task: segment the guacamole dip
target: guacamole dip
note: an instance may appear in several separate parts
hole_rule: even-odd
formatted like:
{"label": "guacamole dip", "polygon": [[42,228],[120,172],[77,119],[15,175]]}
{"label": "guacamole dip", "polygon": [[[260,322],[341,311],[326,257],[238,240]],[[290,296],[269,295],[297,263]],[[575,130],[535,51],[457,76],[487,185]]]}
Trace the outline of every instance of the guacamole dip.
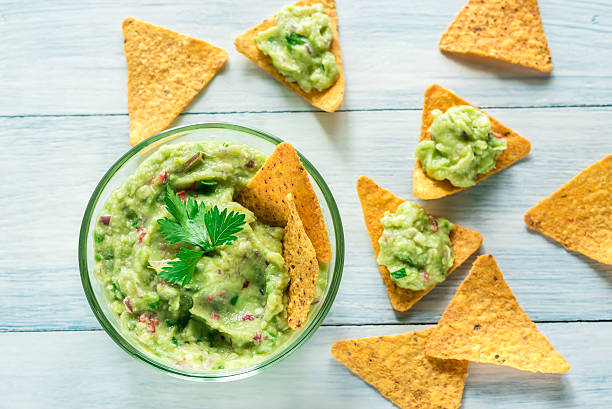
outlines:
{"label": "guacamole dip", "polygon": [[407,201],[401,204],[395,213],[386,212],[381,221],[384,230],[379,240],[380,250],[377,260],[379,264],[386,266],[390,273],[392,279],[399,287],[414,290],[424,290],[444,280],[447,272],[454,262],[454,254],[450,246],[449,234],[454,225],[445,219],[429,216],[422,207],[415,203]]}
{"label": "guacamole dip", "polygon": [[[282,255],[283,228],[267,226],[256,219],[252,212],[233,201],[233,197],[255,174],[266,158],[263,153],[244,145],[204,142],[164,145],[143,162],[121,187],[114,191],[106,203],[94,231],[95,273],[105,292],[111,311],[115,313],[122,332],[148,352],[171,364],[202,371],[244,367],[271,355],[291,338],[293,331],[288,327],[286,310],[289,276]],[[197,202],[244,214],[246,223],[232,244],[219,247],[201,257],[197,263],[191,280],[184,287],[159,278],[157,274],[175,258],[180,247],[194,249],[192,245],[185,243],[170,244],[160,230],[158,219],[170,216],[164,204],[168,184],[182,199],[193,199]],[[323,265],[313,303],[321,298],[326,285],[326,266]]]}
{"label": "guacamole dip", "polygon": [[260,33],[255,39],[258,49],[270,57],[274,66],[285,78],[289,82],[296,82],[304,92],[309,92],[314,88],[321,91],[331,86],[337,79],[339,70],[334,56],[330,51],[333,35],[330,25],[329,17],[325,14],[321,3],[308,7],[286,6],[278,14],[275,19],[276,25]]}
{"label": "guacamole dip", "polygon": [[485,174],[494,168],[497,157],[506,149],[506,140],[496,135],[491,132],[491,124],[488,116],[471,106],[466,105],[450,107],[444,114],[439,110],[432,110],[433,120],[430,130],[432,140],[419,142],[414,155],[420,160],[423,169],[428,176],[437,180],[448,179],[452,185],[459,187],[468,187],[474,185],[478,174]]}

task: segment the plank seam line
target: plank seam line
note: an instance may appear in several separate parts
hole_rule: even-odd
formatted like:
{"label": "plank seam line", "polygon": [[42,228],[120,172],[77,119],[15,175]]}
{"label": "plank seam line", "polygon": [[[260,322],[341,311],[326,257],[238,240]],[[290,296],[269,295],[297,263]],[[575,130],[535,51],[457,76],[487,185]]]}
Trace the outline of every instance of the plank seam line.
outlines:
{"label": "plank seam line", "polygon": [[[322,324],[321,327],[350,327],[373,326],[384,326],[407,325],[435,325],[438,323],[433,321],[428,322],[424,321],[422,322],[403,322],[391,323],[387,322],[383,323],[370,323],[348,324]],[[537,324],[555,324],[578,323],[612,323],[612,319],[594,319],[592,320],[586,319],[582,320],[534,320],[533,322]]]}
{"label": "plank seam line", "polygon": [[[103,332],[103,328],[85,328],[51,329],[12,329],[2,328],[0,330],[0,334],[7,333],[31,333],[54,332]],[[322,324],[321,327],[355,327],[378,326],[393,326],[426,325],[434,325],[438,322],[405,322],[407,323],[398,322],[396,323],[374,323],[352,324]],[[532,322],[538,324],[560,324],[583,323],[612,323],[612,319],[607,319],[603,320],[573,320],[559,321],[537,320]]]}
{"label": "plank seam line", "polygon": [[[480,106],[481,109],[499,109],[503,110],[524,109],[560,109],[583,108],[611,108],[612,104],[564,104],[560,105],[535,105],[513,106]],[[246,110],[244,111],[220,111],[198,112],[183,112],[178,116],[203,115],[212,115],[223,114],[227,115],[248,114],[271,114],[294,113],[324,113],[323,111],[311,110],[254,110],[252,111]],[[10,115],[0,115],[0,118],[14,119],[25,118],[52,118],[75,117],[127,117],[129,113],[85,113],[83,114],[32,114]],[[386,108],[342,109],[337,110],[336,112],[388,112],[421,111],[423,108]]]}

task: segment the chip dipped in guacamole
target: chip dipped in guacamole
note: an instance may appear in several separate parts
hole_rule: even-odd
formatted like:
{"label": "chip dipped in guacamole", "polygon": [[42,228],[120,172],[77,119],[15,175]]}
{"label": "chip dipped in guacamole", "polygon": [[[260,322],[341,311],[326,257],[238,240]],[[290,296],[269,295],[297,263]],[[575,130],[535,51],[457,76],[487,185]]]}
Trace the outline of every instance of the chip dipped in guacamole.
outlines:
{"label": "chip dipped in guacamole", "polygon": [[406,201],[399,206],[395,212],[386,212],[380,221],[384,230],[379,240],[380,250],[377,259],[378,263],[387,267],[391,278],[399,287],[416,291],[425,290],[436,284],[445,280],[447,272],[454,263],[454,254],[451,248],[449,235],[454,226],[446,219],[429,216],[422,207],[413,202]]}
{"label": "chip dipped in guacamole", "polygon": [[420,161],[423,169],[430,178],[437,180],[447,179],[454,187],[469,187],[475,184],[478,175],[485,174],[493,169],[497,159],[507,146],[506,140],[491,131],[491,123],[488,116],[470,105],[451,106],[445,113],[439,110],[432,110],[433,122],[429,130],[431,134],[431,140],[422,141],[416,146],[415,155]]}
{"label": "chip dipped in guacamole", "polygon": [[330,51],[333,37],[330,21],[321,4],[313,4],[315,5],[302,7],[293,5],[285,6],[275,18],[275,25],[259,34],[255,39],[257,47],[260,51],[269,56],[275,68],[285,77],[286,81],[297,83],[303,91],[309,92],[315,89],[319,91],[325,90],[334,84],[338,77],[339,71],[334,54]]}

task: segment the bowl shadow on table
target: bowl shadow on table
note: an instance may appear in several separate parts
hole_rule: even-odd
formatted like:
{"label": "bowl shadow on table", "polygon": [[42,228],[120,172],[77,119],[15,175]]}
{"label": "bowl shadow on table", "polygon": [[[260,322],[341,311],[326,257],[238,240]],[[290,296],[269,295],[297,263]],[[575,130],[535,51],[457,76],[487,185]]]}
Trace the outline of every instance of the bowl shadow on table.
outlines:
{"label": "bowl shadow on table", "polygon": [[535,69],[514,64],[492,58],[472,55],[451,53],[442,51],[442,54],[447,58],[454,61],[467,68],[488,72],[502,79],[512,79],[530,83],[530,85],[545,85],[552,77],[551,72],[547,73]]}
{"label": "bowl shadow on table", "polygon": [[513,396],[523,401],[527,405],[535,399],[543,401],[551,401],[573,407],[574,399],[574,392],[566,374],[550,374],[534,373],[509,367],[485,363],[477,363],[471,362],[469,366],[465,389],[465,394],[468,398],[482,396],[488,399],[503,396],[511,400]]}
{"label": "bowl shadow on table", "polygon": [[531,235],[535,235],[557,248],[559,252],[559,257],[574,257],[582,263],[598,273],[603,278],[607,281],[608,285],[612,286],[612,265],[608,265],[595,260],[578,252],[566,249],[560,243],[546,235],[528,228],[526,225],[525,228],[526,232]]}

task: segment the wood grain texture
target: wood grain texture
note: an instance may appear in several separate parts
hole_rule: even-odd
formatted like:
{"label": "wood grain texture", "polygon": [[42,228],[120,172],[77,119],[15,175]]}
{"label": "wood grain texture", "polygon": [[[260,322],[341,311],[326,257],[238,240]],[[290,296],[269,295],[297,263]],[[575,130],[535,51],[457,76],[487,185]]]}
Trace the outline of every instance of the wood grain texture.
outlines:
{"label": "wood grain texture", "polygon": [[[0,384],[3,407],[14,409],[61,408],[85,407],[95,409],[123,407],[130,408],[165,407],[243,409],[247,401],[249,408],[330,408],[396,408],[332,357],[330,350],[334,341],[370,336],[387,335],[421,330],[430,326],[395,325],[379,327],[323,327],[298,351],[273,368],[247,380],[218,384],[204,384],[175,379],[135,361],[116,346],[104,332],[0,333],[2,373],[7,375]],[[609,340],[612,336],[612,323],[539,324],[540,329],[573,366],[566,375],[543,375],[487,364],[470,364],[461,408],[486,409],[493,407],[491,403],[503,401],[502,408],[592,408],[603,409],[609,407],[609,367],[605,357],[609,352]],[[588,339],[588,347],[575,339]]]}
{"label": "wood grain texture", "polygon": [[[0,74],[3,88],[0,98],[0,115],[127,113],[126,84],[127,78],[120,21],[131,16],[204,40],[229,52],[229,63],[188,108],[189,112],[211,112],[309,110],[315,109],[291,91],[284,88],[234,49],[233,40],[239,34],[273,14],[288,0],[242,1],[238,8],[225,1],[199,0],[149,2],[145,0],[114,2],[67,0],[4,2],[0,8]],[[395,1],[350,0],[338,2],[339,27],[347,84],[343,109],[420,109],[423,90],[431,83],[440,82],[478,106],[528,106],[612,104],[612,74],[608,66],[612,58],[612,3],[603,1],[542,1],[540,5],[543,23],[553,58],[554,68],[552,77],[510,66],[496,66],[494,62],[483,63],[445,55],[437,49],[441,35],[464,4],[464,0],[414,0],[408,3]]]}
{"label": "wood grain texture", "polygon": [[[10,194],[0,195],[0,285],[4,291],[0,301],[0,330],[98,329],[82,293],[77,266],[78,229],[86,203],[97,182],[116,159],[127,150],[127,116],[24,118],[0,118],[0,139],[6,147],[0,151],[0,181]],[[527,158],[470,189],[440,200],[422,203],[428,211],[481,233],[484,239],[480,254],[490,253],[495,256],[520,304],[531,318],[536,321],[603,320],[612,318],[612,268],[577,254],[567,252],[558,244],[528,229],[522,220],[525,212],[590,164],[602,158],[611,145],[605,129],[609,129],[612,109],[573,109],[490,109],[490,113],[532,141],[533,149]],[[370,112],[207,115],[185,115],[180,117],[181,123],[228,121],[266,130],[294,144],[320,171],[334,192],[344,224],[347,254],[342,284],[335,302],[326,320],[326,324],[419,323],[436,323],[473,261],[474,256],[406,313],[396,314],[391,307],[375,263],[355,188],[358,175],[366,174],[402,198],[410,198],[413,151],[419,135],[420,111],[397,112]]]}
{"label": "wood grain texture", "polygon": [[[391,404],[334,360],[328,350],[339,339],[399,333],[424,329],[432,325],[398,325],[436,322],[469,269],[474,256],[405,314],[393,312],[375,264],[354,185],[363,173],[403,198],[410,198],[413,151],[419,135],[423,91],[434,82],[451,89],[530,140],[533,150],[524,160],[468,190],[443,199],[424,203],[426,210],[482,233],[485,239],[479,254],[492,253],[523,309],[535,321],[542,332],[573,367],[566,376],[540,375],[484,364],[471,364],[463,403],[465,408],[488,408],[500,401],[507,408],[609,408],[612,268],[565,250],[557,243],[525,228],[523,214],[583,169],[612,152],[608,131],[612,124],[612,3],[604,1],[570,0],[540,1],[541,15],[554,62],[552,77],[506,65],[448,56],[437,50],[439,38],[466,0],[407,1],[338,0],[339,27],[347,85],[342,113],[319,113],[234,50],[233,39],[275,12],[289,0],[234,2],[205,0],[96,2],[92,0],[6,1],[0,3],[0,178],[0,380],[1,408],[100,408],[160,406],[190,408],[258,408],[393,408]],[[231,122],[262,129],[291,142],[316,165],[334,192],[344,223],[347,253],[343,280],[335,303],[322,327],[302,349],[275,368],[251,379],[229,384],[197,384],[170,378],[127,357],[98,326],[83,295],[77,265],[78,230],[88,198],[105,171],[128,149],[127,82],[121,22],[128,15],[207,41],[230,52],[228,64],[172,125],[219,121]]]}

